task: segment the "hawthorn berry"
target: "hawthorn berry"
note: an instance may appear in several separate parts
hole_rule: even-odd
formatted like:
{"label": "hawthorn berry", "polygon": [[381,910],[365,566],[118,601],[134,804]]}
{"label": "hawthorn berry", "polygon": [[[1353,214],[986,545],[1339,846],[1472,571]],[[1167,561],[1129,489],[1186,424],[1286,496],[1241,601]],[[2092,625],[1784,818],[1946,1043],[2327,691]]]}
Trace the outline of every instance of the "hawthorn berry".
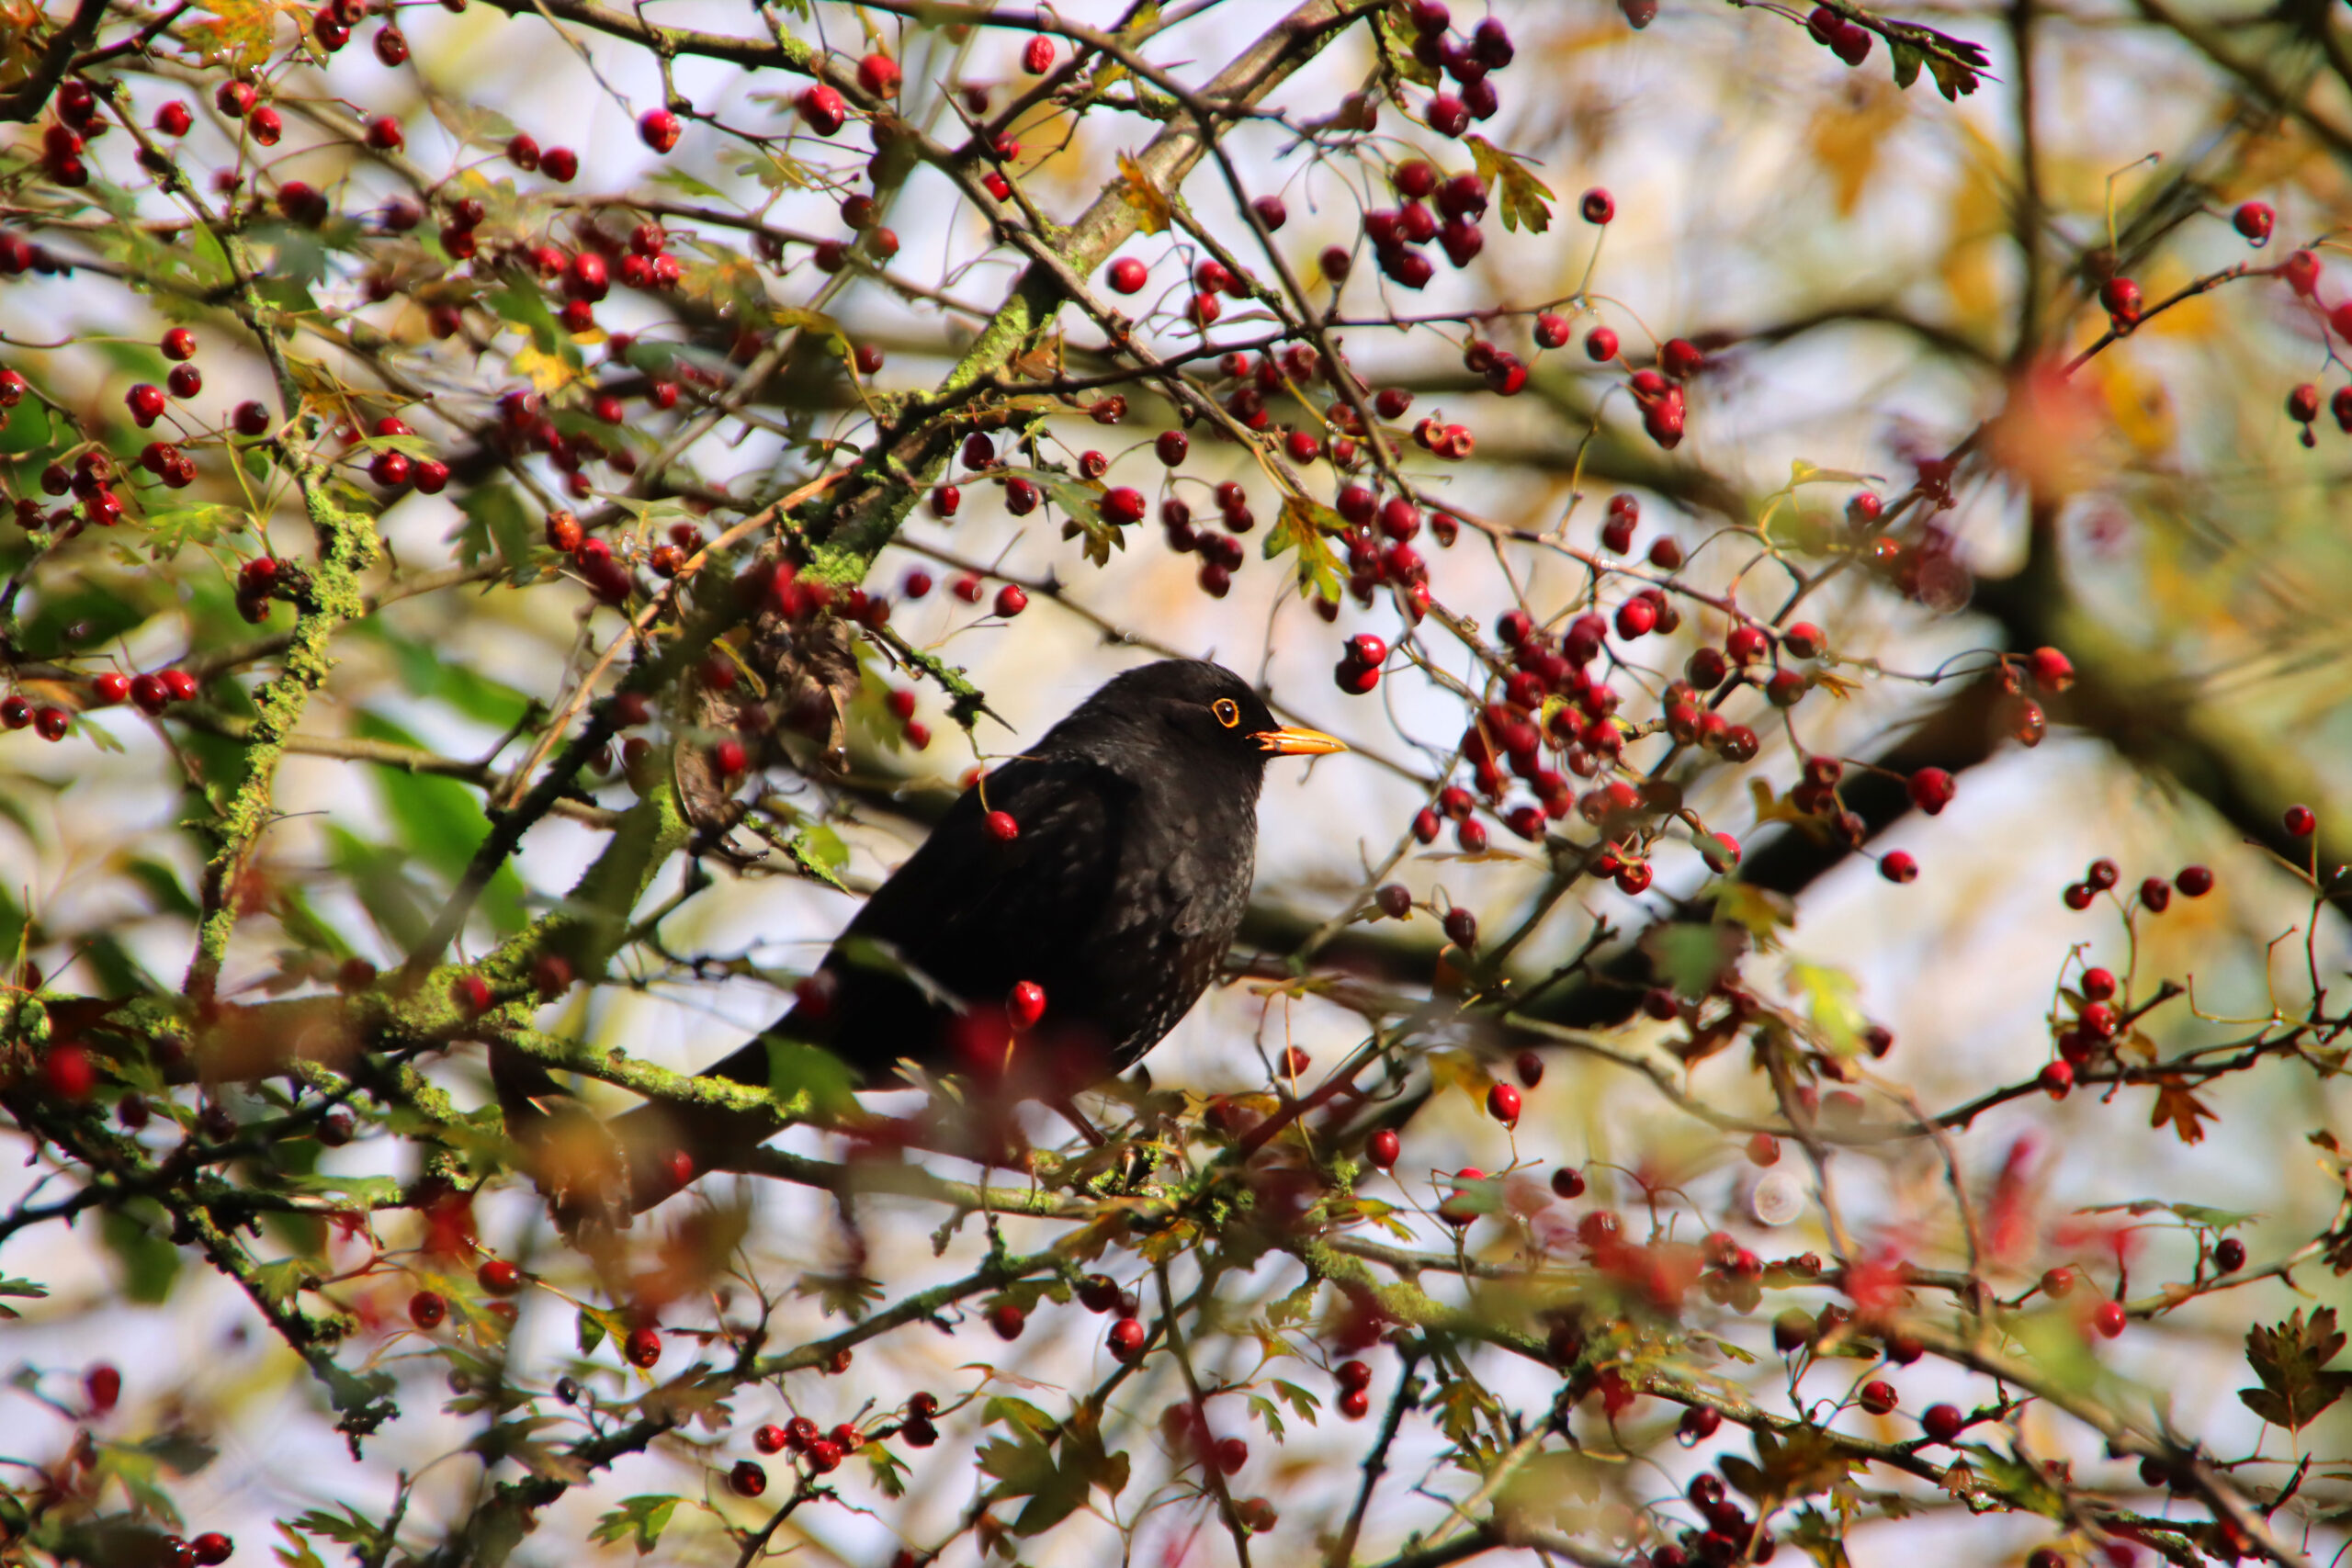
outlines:
{"label": "hawthorn berry", "polygon": [[902,77],[901,68],[888,56],[879,52],[866,54],[856,68],[860,87],[871,96],[888,97],[897,96]]}
{"label": "hawthorn berry", "polygon": [[1858,1402],[1863,1410],[1873,1416],[1884,1416],[1896,1408],[1900,1398],[1892,1384],[1883,1380],[1872,1380],[1862,1386],[1858,1394]]}
{"label": "hawthorn berry", "polygon": [[2307,837],[2316,830],[2316,816],[2308,807],[2297,805],[2288,807],[2283,816],[2283,826],[2289,834],[2295,837]]}
{"label": "hawthorn berry", "polygon": [[1966,1426],[1966,1419],[1958,1407],[1948,1404],[1939,1404],[1929,1406],[1922,1415],[1922,1425],[1928,1438],[1937,1442],[1950,1444]]}
{"label": "hawthorn berry", "polygon": [[1015,584],[1005,584],[999,590],[994,602],[994,612],[999,617],[1009,618],[1018,615],[1027,607],[1028,597],[1024,590]]}
{"label": "hawthorn berry", "polygon": [[447,1305],[446,1299],[431,1291],[419,1291],[411,1297],[407,1309],[409,1317],[418,1329],[429,1332],[440,1326],[447,1318]]}
{"label": "hawthorn berry", "polygon": [[2053,1100],[2064,1100],[2074,1085],[2075,1073],[2070,1064],[2062,1059],[2046,1063],[2037,1077],[2038,1085]]}
{"label": "hawthorn berry", "polygon": [[1367,1141],[1366,1149],[1367,1159],[1377,1168],[1385,1171],[1393,1168],[1401,1154],[1401,1138],[1394,1129],[1383,1128],[1375,1131]]}
{"label": "hawthorn berry", "polygon": [[1915,771],[1907,781],[1907,791],[1915,807],[1926,815],[1936,816],[1950,804],[1956,793],[1955,782],[1951,773],[1939,768],[1927,767]]}
{"label": "hawthorn berry", "polygon": [[[1442,922],[1447,940],[1454,944],[1466,950],[1476,946],[1477,939],[1477,922],[1474,914],[1467,908],[1456,906],[1446,912]],[[1464,826],[1473,825],[1465,819]]]}
{"label": "hawthorn berry", "polygon": [[808,1443],[805,1457],[808,1468],[812,1474],[829,1473],[839,1467],[843,1457],[842,1447],[830,1438],[818,1438]]}
{"label": "hawthorn berry", "polygon": [[633,1366],[648,1371],[659,1363],[664,1348],[659,1328],[651,1325],[640,1325],[630,1331],[625,1339],[623,1347],[624,1358]]}
{"label": "hawthorn berry", "polygon": [[1047,1000],[1044,988],[1030,979],[1015,982],[1007,997],[1005,1012],[1015,1031],[1024,1031],[1035,1026],[1046,1011]]}
{"label": "hawthorn berry", "polygon": [[2184,868],[2175,875],[2173,886],[2184,896],[2190,898],[2201,898],[2212,890],[2215,884],[2215,874],[2208,868],[2200,864],[2193,864]]}
{"label": "hawthorn berry", "polygon": [[768,1478],[764,1468],[751,1459],[736,1461],[729,1472],[729,1483],[730,1490],[740,1496],[752,1499],[759,1496],[766,1491]]}
{"label": "hawthorn berry", "polygon": [[1908,884],[1917,877],[1919,869],[1916,859],[1906,852],[1898,850],[1887,852],[1879,863],[1880,874],[1887,881],[1899,885]]}
{"label": "hawthorn berry", "polygon": [[1615,212],[1613,198],[1605,187],[1593,187],[1584,193],[1579,201],[1579,212],[1585,221],[1597,226],[1608,224],[1613,219]]}
{"label": "hawthorn berry", "polygon": [[2224,1237],[2215,1244],[2212,1255],[2215,1267],[2220,1273],[2233,1273],[2244,1267],[2247,1259],[2247,1250],[2244,1242],[2234,1237]]}
{"label": "hawthorn berry", "polygon": [[1490,1087],[1486,1101],[1488,1116],[1509,1127],[1515,1126],[1521,1113],[1522,1099],[1520,1089],[1510,1084],[1498,1082]]}
{"label": "hawthorn berry", "polygon": [[[666,154],[677,145],[683,131],[677,117],[667,108],[655,107],[640,116],[638,124],[639,138],[644,144],[658,154]],[[547,160],[543,155],[542,165],[546,167]]]}
{"label": "hawthorn berry", "polygon": [[2270,237],[2275,224],[2275,212],[2268,204],[2256,200],[2250,200],[2241,204],[2233,214],[2232,224],[2243,237],[2256,246],[2266,244]]}
{"label": "hawthorn berry", "polygon": [[1114,1321],[1106,1337],[1107,1347],[1114,1358],[1123,1362],[1132,1362],[1142,1353],[1147,1336],[1145,1326],[1137,1317],[1123,1316]]}
{"label": "hawthorn berry", "polygon": [[1019,1338],[1025,1325],[1026,1314],[1018,1305],[1010,1302],[1000,1302],[989,1309],[987,1316],[990,1328],[1000,1338],[1009,1342]]}
{"label": "hawthorn berry", "polygon": [[2101,1337],[2112,1339],[2120,1336],[2128,1325],[2128,1315],[2121,1303],[2109,1300],[2100,1303],[2091,1314],[2091,1325]]}
{"label": "hawthorn berry", "polygon": [[847,118],[847,106],[839,92],[827,84],[816,83],[802,90],[796,100],[796,107],[804,123],[820,136],[830,138],[840,131]]}
{"label": "hawthorn berry", "polygon": [[233,1554],[234,1541],[223,1532],[209,1531],[195,1536],[188,1543],[191,1559],[201,1568],[215,1568],[228,1562]]}

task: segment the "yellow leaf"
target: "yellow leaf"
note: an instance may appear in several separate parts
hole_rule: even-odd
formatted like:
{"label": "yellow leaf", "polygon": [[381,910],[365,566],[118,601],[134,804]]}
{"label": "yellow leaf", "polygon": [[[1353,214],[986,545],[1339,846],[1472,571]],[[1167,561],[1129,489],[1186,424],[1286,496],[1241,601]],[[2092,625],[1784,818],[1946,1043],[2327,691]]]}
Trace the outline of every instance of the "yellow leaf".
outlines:
{"label": "yellow leaf", "polygon": [[515,352],[512,361],[513,368],[529,378],[537,389],[543,394],[559,391],[578,378],[580,371],[560,355],[543,353],[534,345],[526,345]]}
{"label": "yellow leaf", "polygon": [[1807,133],[1808,149],[1831,176],[1837,210],[1841,217],[1851,216],[1874,172],[1885,140],[1906,118],[1907,99],[1889,80],[1858,79],[1849,91],[1837,96],[1815,115]]}
{"label": "yellow leaf", "polygon": [[1169,198],[1148,176],[1138,164],[1127,152],[1122,152],[1116,156],[1121,180],[1121,195],[1138,213],[1138,228],[1145,233],[1159,233],[1166,231],[1171,223],[1171,209]]}
{"label": "yellow leaf", "polygon": [[1470,1052],[1452,1049],[1439,1049],[1429,1052],[1425,1058],[1436,1088],[1440,1090],[1457,1089],[1481,1106],[1494,1081],[1484,1064]]}
{"label": "yellow leaf", "polygon": [[1846,700],[1861,690],[1860,683],[1826,670],[1815,673],[1813,679],[1815,686],[1827,691],[1838,700]]}

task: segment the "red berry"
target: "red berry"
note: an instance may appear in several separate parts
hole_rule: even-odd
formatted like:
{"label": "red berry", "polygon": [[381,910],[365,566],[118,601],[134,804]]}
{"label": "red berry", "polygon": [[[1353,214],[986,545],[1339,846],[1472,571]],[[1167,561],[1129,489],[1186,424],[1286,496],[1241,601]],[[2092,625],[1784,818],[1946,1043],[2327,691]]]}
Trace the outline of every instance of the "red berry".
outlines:
{"label": "red berry", "polygon": [[2091,1315],[2092,1325],[2101,1337],[2112,1339],[2120,1336],[2128,1325],[2128,1314],[2120,1303],[2110,1300],[2100,1303]]}
{"label": "red berry", "polygon": [[1928,1437],[1936,1441],[1948,1444],[1958,1436],[1966,1424],[1964,1416],[1956,1406],[1947,1404],[1938,1404],[1928,1407],[1922,1416],[1922,1423]]}
{"label": "red berry", "polygon": [[2315,831],[2316,820],[2314,813],[2307,807],[2298,805],[2288,807],[2283,817],[2283,824],[2287,832],[2293,837],[2306,837]]}
{"label": "red berry", "polygon": [[577,175],[579,165],[578,155],[572,149],[559,146],[547,148],[539,158],[539,170],[558,184],[568,184]]}
{"label": "red berry", "polygon": [[1228,1437],[1221,1439],[1216,1444],[1214,1453],[1218,1469],[1227,1476],[1238,1473],[1247,1463],[1249,1450],[1245,1440],[1238,1437]]}
{"label": "red berry", "polygon": [[1123,1362],[1133,1362],[1142,1352],[1147,1337],[1145,1326],[1136,1316],[1122,1316],[1114,1321],[1106,1337],[1107,1347],[1114,1358]]}
{"label": "red berry", "polygon": [[760,1426],[753,1433],[753,1445],[760,1453],[771,1455],[782,1451],[787,1444],[787,1436],[784,1428],[773,1424]]}
{"label": "red berry", "polygon": [[2222,1273],[2233,1273],[2244,1267],[2247,1258],[2247,1250],[2243,1241],[2233,1237],[2225,1237],[2218,1242],[2213,1250],[2213,1259],[2216,1269]]}
{"label": "red berry", "polygon": [[2055,648],[2045,647],[2036,650],[2028,658],[2029,668],[2037,685],[2046,693],[2062,693],[2070,688],[2075,680],[2075,671],[2067,656]]}
{"label": "red berry", "polygon": [[729,1486],[736,1495],[748,1498],[760,1496],[767,1487],[767,1476],[763,1467],[750,1459],[735,1462],[729,1473]]}
{"label": "red berry", "polygon": [[2233,225],[2241,235],[2256,245],[2266,243],[2271,235],[2275,222],[2275,213],[2270,206],[2261,201],[2250,200],[2240,205],[2233,215]]}
{"label": "red berry", "polygon": [[1009,1302],[1001,1302],[990,1307],[987,1315],[989,1325],[999,1337],[1009,1342],[1019,1338],[1025,1325],[1025,1313],[1017,1305]]}
{"label": "red berry", "polygon": [[2214,873],[2201,864],[2193,864],[2182,869],[2174,879],[2174,885],[2183,896],[2192,898],[2199,898],[2211,892],[2215,884]]}
{"label": "red berry", "polygon": [[1338,1402],[1338,1407],[1343,1418],[1352,1420],[1363,1419],[1369,1413],[1369,1395],[1363,1388],[1348,1388],[1341,1393]]}
{"label": "red berry", "polygon": [[994,613],[1001,617],[1009,618],[1018,615],[1027,607],[1028,596],[1019,585],[1006,584],[1000,589],[994,600]]}
{"label": "red berry", "polygon": [[1550,1186],[1555,1195],[1564,1200],[1572,1200],[1582,1195],[1587,1190],[1588,1182],[1581,1173],[1574,1168],[1565,1166],[1555,1169],[1550,1179]]}
{"label": "red berry", "polygon": [[85,1371],[84,1378],[85,1392],[93,1411],[102,1414],[114,1408],[119,1399],[122,1383],[120,1372],[109,1363],[95,1363]]}
{"label": "red berry", "polygon": [[443,1296],[429,1291],[419,1291],[413,1295],[408,1304],[408,1315],[419,1330],[431,1331],[440,1326],[447,1317],[447,1304]]}
{"label": "red berry", "polygon": [[1055,59],[1055,45],[1051,39],[1044,35],[1031,37],[1024,47],[1022,55],[1023,67],[1030,74],[1042,75],[1051,69]]}
{"label": "red berry", "polygon": [[1858,1395],[1858,1402],[1866,1412],[1875,1416],[1888,1414],[1897,1406],[1899,1400],[1897,1393],[1892,1384],[1883,1380],[1874,1380],[1864,1384]]}
{"label": "red berry", "polygon": [[1375,1168],[1385,1171],[1392,1169],[1401,1154],[1401,1138],[1394,1129],[1382,1128],[1374,1132],[1368,1140],[1366,1147],[1367,1157]]}
{"label": "red berry", "polygon": [[1522,1086],[1530,1090],[1539,1087],[1544,1075],[1545,1066],[1544,1058],[1533,1050],[1521,1051],[1514,1059],[1514,1072]]}
{"label": "red berry", "polygon": [[1498,1082],[1490,1087],[1487,1099],[1487,1112],[1494,1119],[1508,1127],[1516,1125],[1522,1111],[1522,1098],[1520,1090],[1511,1084]]}
{"label": "red berry", "polygon": [[[666,108],[657,107],[645,112],[639,119],[639,134],[646,146],[659,154],[666,154],[675,147],[681,137],[681,125],[676,116]],[[547,167],[547,159],[543,155],[542,165]]]}
{"label": "red berry", "polygon": [[164,333],[159,345],[164,357],[174,362],[182,362],[191,359],[197,351],[198,344],[194,333],[185,326],[171,328]]}
{"label": "red berry", "polygon": [[1287,214],[1286,205],[1279,196],[1268,195],[1254,198],[1250,204],[1252,211],[1265,229],[1270,231],[1280,230],[1286,223]]}
{"label": "red berry", "polygon": [[187,102],[174,99],[160,107],[153,119],[154,130],[167,136],[177,137],[186,135],[193,126],[192,113]]}
{"label": "red berry", "polygon": [[1919,869],[1915,858],[1905,851],[1892,851],[1881,859],[1879,867],[1882,876],[1887,881],[1899,885],[1908,884],[1917,877]]}
{"label": "red berry", "polygon": [[1613,219],[1615,209],[1612,196],[1604,187],[1594,187],[1586,191],[1580,199],[1579,211],[1584,220],[1591,224],[1605,225]]}
{"label": "red berry", "polygon": [[2142,292],[2138,285],[2129,277],[2114,276],[2102,283],[2098,292],[2099,303],[2109,314],[2117,326],[2127,327],[2137,322],[2141,316],[2143,305]]}
{"label": "red berry", "polygon": [[1026,1030],[1035,1026],[1046,1009],[1046,997],[1043,987],[1033,981],[1021,980],[1012,987],[1006,1001],[1006,1013],[1015,1031]]}
{"label": "red berry", "polygon": [[2075,1077],[2073,1068],[2065,1060],[2048,1062],[2039,1074],[2037,1081],[2045,1092],[2053,1100],[2064,1100],[2074,1086]]}
{"label": "red berry", "polygon": [[888,55],[876,52],[865,56],[858,64],[857,74],[861,88],[870,96],[877,97],[896,96],[902,78],[902,73],[898,63]]}
{"label": "red berry", "polygon": [[233,1553],[234,1544],[232,1539],[221,1532],[209,1531],[194,1537],[188,1543],[191,1559],[202,1568],[215,1568],[228,1562]]}
{"label": "red berry", "polygon": [[1780,1142],[1772,1134],[1759,1132],[1751,1136],[1747,1146],[1747,1156],[1750,1162],[1759,1167],[1770,1167],[1778,1163],[1781,1156]]}
{"label": "red berry", "polygon": [[808,1468],[812,1474],[829,1473],[839,1467],[843,1458],[843,1447],[830,1438],[817,1438],[808,1443],[805,1455]]}
{"label": "red berry", "polygon": [[1605,363],[1616,358],[1619,348],[1618,333],[1606,326],[1595,328],[1589,333],[1585,341],[1585,349],[1589,358],[1598,363]]}
{"label": "red berry", "polygon": [[1008,812],[1001,810],[989,810],[984,818],[984,824],[990,836],[1001,841],[1009,842],[1018,837],[1019,828],[1015,818]]}
{"label": "red berry", "polygon": [[846,121],[848,106],[837,91],[827,84],[816,83],[804,89],[796,101],[796,107],[803,121],[820,136],[830,137],[837,134]]}
{"label": "red berry", "polygon": [[1907,781],[1907,789],[1914,806],[1927,815],[1936,816],[1950,804],[1957,791],[1952,774],[1941,768],[1928,767],[1917,770]]}
{"label": "red berry", "polygon": [[142,428],[151,426],[161,417],[166,407],[166,400],[163,389],[150,383],[141,383],[131,388],[125,399],[126,404],[135,423]]}
{"label": "red berry", "polygon": [[485,1292],[497,1297],[510,1296],[520,1291],[524,1281],[520,1268],[509,1259],[492,1258],[481,1263],[477,1270],[477,1280]]}

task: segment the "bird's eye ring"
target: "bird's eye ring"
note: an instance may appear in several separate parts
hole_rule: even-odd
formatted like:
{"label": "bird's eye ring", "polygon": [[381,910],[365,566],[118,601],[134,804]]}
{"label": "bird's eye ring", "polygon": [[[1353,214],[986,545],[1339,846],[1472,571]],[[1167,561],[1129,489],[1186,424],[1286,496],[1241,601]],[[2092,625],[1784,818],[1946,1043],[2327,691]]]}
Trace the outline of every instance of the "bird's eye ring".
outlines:
{"label": "bird's eye ring", "polygon": [[1237,728],[1240,718],[1240,711],[1237,704],[1229,698],[1219,698],[1211,705],[1211,711],[1220,724],[1228,728]]}

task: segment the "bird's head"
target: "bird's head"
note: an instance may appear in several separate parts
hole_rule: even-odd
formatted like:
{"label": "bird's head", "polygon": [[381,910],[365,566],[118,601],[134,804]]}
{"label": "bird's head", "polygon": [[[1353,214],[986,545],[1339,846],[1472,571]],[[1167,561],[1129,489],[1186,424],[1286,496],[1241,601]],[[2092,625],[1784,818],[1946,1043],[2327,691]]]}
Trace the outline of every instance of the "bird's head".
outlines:
{"label": "bird's head", "polygon": [[1307,728],[1281,725],[1250,684],[1222,666],[1201,660],[1170,660],[1140,667],[1114,677],[1064,722],[1067,727],[1122,731],[1122,739],[1153,746],[1173,730],[1187,752],[1259,765],[1278,755],[1317,755],[1347,750],[1347,746],[1333,737]]}

